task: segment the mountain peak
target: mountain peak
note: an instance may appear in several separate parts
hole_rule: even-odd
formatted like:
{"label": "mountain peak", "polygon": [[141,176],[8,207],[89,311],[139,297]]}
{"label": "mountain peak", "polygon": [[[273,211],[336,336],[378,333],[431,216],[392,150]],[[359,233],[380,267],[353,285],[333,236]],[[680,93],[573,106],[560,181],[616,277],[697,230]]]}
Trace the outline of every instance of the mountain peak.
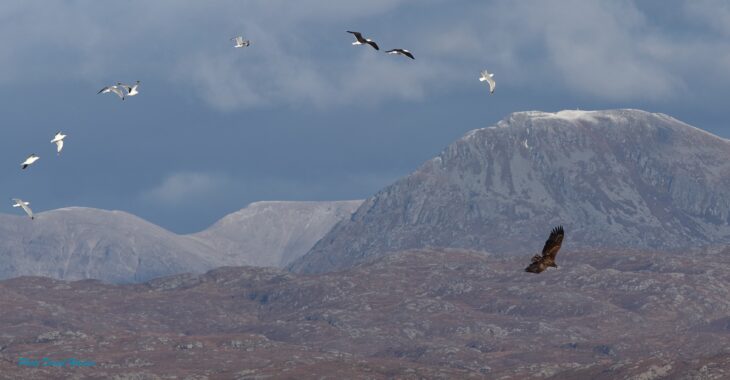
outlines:
{"label": "mountain peak", "polygon": [[645,126],[658,119],[670,120],[686,125],[666,115],[634,109],[614,109],[612,110],[563,110],[555,112],[548,112],[535,110],[514,112],[508,115],[494,125],[469,131],[462,139],[468,139],[478,134],[493,130],[505,129],[522,131],[537,128],[554,128],[560,126],[566,127],[587,126],[614,126],[628,123],[634,126]]}
{"label": "mountain peak", "polygon": [[313,272],[341,269],[399,250],[432,247],[461,248],[508,254],[530,255],[540,249],[550,229],[559,223],[566,227],[565,250],[585,247],[656,249],[677,249],[730,242],[730,142],[665,115],[630,109],[600,111],[518,112],[508,116],[492,127],[471,131],[413,172],[365,201],[351,219],[340,223],[291,268],[295,270]]}

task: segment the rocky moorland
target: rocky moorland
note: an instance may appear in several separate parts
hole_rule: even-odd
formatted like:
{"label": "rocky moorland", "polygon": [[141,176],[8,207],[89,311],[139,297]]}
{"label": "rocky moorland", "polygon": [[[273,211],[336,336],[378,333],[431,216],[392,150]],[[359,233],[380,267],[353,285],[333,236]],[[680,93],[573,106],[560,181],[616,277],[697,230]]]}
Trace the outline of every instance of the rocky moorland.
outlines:
{"label": "rocky moorland", "polygon": [[[201,275],[175,275],[141,284],[111,285],[91,280],[68,282],[33,276],[0,281],[0,379],[76,378],[135,379],[392,378],[589,379],[727,379],[730,375],[730,270],[726,250],[708,250],[691,254],[642,251],[599,251],[567,250],[559,255],[559,269],[536,275],[522,272],[530,257],[491,256],[464,250],[419,250],[395,253],[344,271],[305,276],[271,268],[224,267]],[[94,366],[64,368],[19,366],[19,358],[94,361]]]}

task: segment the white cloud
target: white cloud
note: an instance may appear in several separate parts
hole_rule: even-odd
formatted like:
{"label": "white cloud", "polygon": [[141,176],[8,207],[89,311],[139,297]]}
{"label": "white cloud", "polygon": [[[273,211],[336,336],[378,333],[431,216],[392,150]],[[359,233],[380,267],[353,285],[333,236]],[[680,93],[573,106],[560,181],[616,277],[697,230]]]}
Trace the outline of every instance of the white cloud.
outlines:
{"label": "white cloud", "polygon": [[[642,13],[629,1],[610,2],[583,0],[567,0],[559,2],[499,2],[479,9],[472,18],[448,30],[447,36],[458,41],[454,46],[462,46],[477,59],[490,63],[497,74],[522,87],[548,87],[560,92],[562,87],[581,95],[589,95],[599,99],[615,100],[660,99],[669,97],[685,85],[665,60],[667,54],[675,54],[686,47],[663,35],[655,26],[649,24]],[[436,38],[440,50],[448,50],[445,39]]]}
{"label": "white cloud", "polygon": [[141,197],[144,200],[167,205],[178,205],[187,202],[204,200],[207,197],[213,197],[216,193],[224,190],[226,186],[230,181],[225,177],[221,175],[193,172],[177,172],[169,175],[158,185],[144,192]]}

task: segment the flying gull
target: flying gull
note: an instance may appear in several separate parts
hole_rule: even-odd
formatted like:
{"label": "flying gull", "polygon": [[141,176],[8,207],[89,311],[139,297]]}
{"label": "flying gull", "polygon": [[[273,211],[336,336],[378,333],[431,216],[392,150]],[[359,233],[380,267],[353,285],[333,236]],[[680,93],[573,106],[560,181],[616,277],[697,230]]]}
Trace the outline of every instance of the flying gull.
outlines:
{"label": "flying gull", "polygon": [[490,73],[486,70],[485,70],[481,72],[481,77],[478,79],[481,81],[487,81],[489,85],[490,89],[490,94],[491,94],[495,91],[496,83],[493,78],[494,77],[494,73]]}
{"label": "flying gull", "polygon": [[411,52],[405,49],[394,49],[386,51],[387,54],[392,54],[403,55],[408,57],[412,59],[415,59]]}
{"label": "flying gull", "polygon": [[138,88],[140,84],[141,83],[138,79],[134,85],[129,85],[118,82],[117,85],[123,88],[127,92],[126,96],[130,97],[138,94]]}
{"label": "flying gull", "polygon": [[236,42],[235,43],[234,47],[237,48],[247,47],[250,45],[250,41],[248,40],[244,40],[242,36],[237,36],[233,38],[230,39]]}
{"label": "flying gull", "polygon": [[39,156],[35,155],[36,154],[31,154],[31,155],[27,157],[25,161],[22,163],[21,164],[22,169],[25,169],[39,159]]}
{"label": "flying gull", "polygon": [[31,219],[35,219],[32,211],[30,207],[29,208],[30,202],[26,202],[22,200],[17,198],[13,198],[12,201],[16,203],[12,206],[15,207],[21,207]]}
{"label": "flying gull", "polygon": [[63,148],[64,144],[64,140],[66,136],[59,131],[51,141],[51,143],[55,143],[57,147],[57,154],[61,155],[60,154],[60,153]]}
{"label": "flying gull", "polygon": [[346,32],[353,34],[357,40],[351,44],[353,45],[357,45],[368,44],[374,48],[375,50],[379,50],[379,48],[377,44],[373,41],[371,39],[367,39],[363,37],[361,33],[352,31],[348,31]]}
{"label": "flying gull", "polygon": [[123,101],[125,97],[125,96],[124,92],[120,86],[118,85],[115,85],[111,86],[107,86],[101,89],[97,94],[113,93],[120,97]]}

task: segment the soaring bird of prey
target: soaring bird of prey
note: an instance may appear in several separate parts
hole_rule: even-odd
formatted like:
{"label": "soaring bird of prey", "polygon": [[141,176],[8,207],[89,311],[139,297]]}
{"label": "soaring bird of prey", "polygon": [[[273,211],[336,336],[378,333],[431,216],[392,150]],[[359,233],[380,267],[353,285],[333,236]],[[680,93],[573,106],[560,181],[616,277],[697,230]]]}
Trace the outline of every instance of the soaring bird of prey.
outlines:
{"label": "soaring bird of prey", "polygon": [[125,97],[125,95],[124,91],[121,86],[117,85],[112,85],[114,86],[107,86],[101,89],[97,94],[113,93],[120,97],[123,101]]}
{"label": "soaring bird of prey", "polygon": [[116,85],[122,88],[127,92],[126,96],[129,97],[137,95],[139,93],[138,88],[140,84],[140,80],[137,80],[134,85],[129,85],[119,82]]}
{"label": "soaring bird of prey", "polygon": [[26,202],[22,200],[17,198],[13,198],[12,200],[14,203],[13,207],[21,207],[31,219],[35,219],[32,211],[29,206],[31,202]]}
{"label": "soaring bird of prey", "polygon": [[235,41],[235,43],[234,47],[236,48],[240,48],[247,47],[250,45],[250,41],[248,40],[244,40],[242,36],[237,36],[230,39],[233,41]]}
{"label": "soaring bird of prey", "polygon": [[363,37],[361,33],[352,31],[347,31],[347,33],[350,33],[354,35],[356,39],[357,40],[351,44],[354,45],[360,45],[367,44],[371,46],[376,50],[380,50],[377,44],[373,41],[371,39],[367,39]]}
{"label": "soaring bird of prey", "polygon": [[66,136],[59,131],[51,141],[51,143],[55,143],[57,147],[57,154],[61,155],[60,154],[60,153],[63,148],[64,144],[64,140]]}
{"label": "soaring bird of prey", "polygon": [[536,255],[532,258],[531,263],[525,270],[526,272],[537,273],[541,273],[549,267],[553,267],[557,268],[555,261],[556,256],[561,247],[564,236],[564,231],[562,226],[558,226],[552,230],[549,237],[546,242],[542,251],[542,255]]}
{"label": "soaring bird of prey", "polygon": [[486,70],[485,70],[481,72],[481,77],[480,75],[479,81],[487,81],[489,85],[490,89],[490,93],[491,95],[494,91],[496,87],[496,83],[493,78],[494,77],[494,73],[490,73]]}
{"label": "soaring bird of prey", "polygon": [[31,154],[31,155],[27,157],[25,161],[22,163],[21,164],[21,168],[24,169],[25,169],[31,165],[40,158],[40,157],[34,154]]}
{"label": "soaring bird of prey", "polygon": [[387,54],[394,54],[403,55],[408,57],[412,59],[415,59],[411,52],[405,49],[394,49],[386,51]]}

